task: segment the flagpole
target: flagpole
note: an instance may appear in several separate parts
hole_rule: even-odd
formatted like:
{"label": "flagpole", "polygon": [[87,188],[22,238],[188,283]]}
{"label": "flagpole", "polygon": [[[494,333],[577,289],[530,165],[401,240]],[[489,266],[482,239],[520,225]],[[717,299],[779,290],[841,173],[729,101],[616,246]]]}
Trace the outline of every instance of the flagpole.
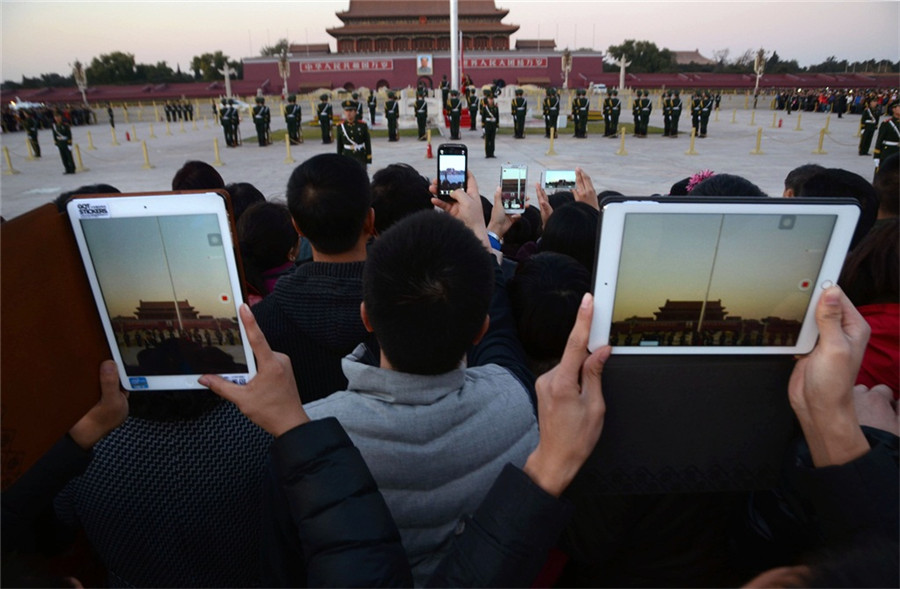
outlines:
{"label": "flagpole", "polygon": [[460,44],[458,35],[459,31],[458,22],[458,0],[450,0],[450,29],[451,51],[450,65],[451,67],[451,88],[458,90],[460,78],[459,73],[459,48]]}

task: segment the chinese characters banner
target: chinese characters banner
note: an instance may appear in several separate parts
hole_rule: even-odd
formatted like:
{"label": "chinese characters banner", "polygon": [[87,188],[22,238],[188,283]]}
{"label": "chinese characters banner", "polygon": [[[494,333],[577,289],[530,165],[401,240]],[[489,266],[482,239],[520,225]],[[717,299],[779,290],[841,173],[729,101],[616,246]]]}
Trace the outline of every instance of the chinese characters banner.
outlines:
{"label": "chinese characters banner", "polygon": [[378,59],[374,60],[356,60],[325,62],[302,62],[298,64],[301,73],[326,72],[363,71],[380,71],[393,70],[393,60],[385,59]]}

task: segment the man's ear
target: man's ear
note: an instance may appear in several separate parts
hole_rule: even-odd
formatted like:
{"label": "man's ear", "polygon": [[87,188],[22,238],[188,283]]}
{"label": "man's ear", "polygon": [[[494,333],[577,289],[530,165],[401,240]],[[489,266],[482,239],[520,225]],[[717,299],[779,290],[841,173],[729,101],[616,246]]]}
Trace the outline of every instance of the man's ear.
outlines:
{"label": "man's ear", "polygon": [[360,302],[360,312],[361,318],[365,328],[368,332],[373,333],[374,331],[369,319],[364,302]]}
{"label": "man's ear", "polygon": [[482,339],[488,330],[490,325],[490,316],[486,315],[480,331],[478,332],[473,340],[472,345],[477,345]]}
{"label": "man's ear", "polygon": [[376,235],[376,231],[374,222],[375,220],[375,212],[373,208],[369,208],[363,227],[363,231],[366,236],[372,236]]}
{"label": "man's ear", "polygon": [[292,217],[291,221],[293,226],[295,230],[299,236],[303,237],[303,234],[299,228],[295,219]]}

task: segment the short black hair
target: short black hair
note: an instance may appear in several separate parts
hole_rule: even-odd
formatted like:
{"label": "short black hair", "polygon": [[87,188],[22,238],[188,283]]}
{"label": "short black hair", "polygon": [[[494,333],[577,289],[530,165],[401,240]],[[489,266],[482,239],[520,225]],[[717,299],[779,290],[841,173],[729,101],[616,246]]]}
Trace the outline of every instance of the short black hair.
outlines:
{"label": "short black hair", "polygon": [[419,211],[434,209],[431,201],[430,184],[428,180],[412,167],[404,163],[394,163],[378,171],[373,175],[371,183],[372,195],[372,207],[375,211],[375,229],[380,234],[402,218]]}
{"label": "short black hair", "polygon": [[407,373],[430,375],[445,373],[457,367],[483,325],[493,292],[493,263],[484,246],[464,224],[451,216],[433,211],[422,211],[403,219],[376,240],[370,249],[363,276],[363,298],[368,316],[382,351],[394,369]]}
{"label": "short black hair", "polygon": [[873,182],[879,201],[879,209],[886,214],[896,216],[900,213],[900,154],[896,153],[889,156],[881,161]]}
{"label": "short black hair", "polygon": [[339,254],[351,250],[357,242],[371,206],[371,191],[367,172],[356,159],[336,154],[321,154],[308,159],[294,170],[289,179],[286,192],[288,206],[296,225],[316,250],[326,254]]}
{"label": "short black hair", "polygon": [[551,251],[568,255],[582,263],[589,271],[593,271],[594,266],[597,235],[599,228],[599,213],[596,209],[584,202],[573,202],[564,205],[555,210],[548,220],[541,239],[541,251]]}
{"label": "short black hair", "polygon": [[553,252],[541,252],[518,265],[515,274],[508,284],[508,291],[512,310],[517,326],[519,336],[529,360],[530,367],[535,375],[544,373],[559,362],[575,320],[583,294],[590,291],[590,272],[580,263],[569,256]]}
{"label": "short black hair", "polygon": [[85,185],[70,191],[62,193],[53,201],[57,205],[57,210],[61,213],[66,212],[67,203],[74,197],[79,195],[98,194],[109,194],[118,193],[122,192],[110,184],[102,184]]}
{"label": "short black hair", "polygon": [[225,189],[229,194],[231,201],[235,224],[239,221],[244,212],[253,204],[266,201],[265,195],[253,185],[245,182],[226,184]]}
{"label": "short black hair", "polygon": [[265,286],[264,272],[283,265],[289,261],[289,253],[297,244],[299,237],[291,221],[290,213],[285,203],[264,201],[255,203],[247,209],[238,222],[237,231],[240,249],[243,260],[245,279],[259,294],[265,296],[269,293]]}
{"label": "short black hair", "polygon": [[790,171],[785,178],[784,183],[785,190],[791,189],[795,195],[798,194],[804,183],[811,177],[817,173],[827,169],[819,164],[809,163],[796,167]]}
{"label": "short black hair", "polygon": [[761,188],[741,176],[723,173],[713,175],[697,184],[690,192],[690,196],[768,196]]}
{"label": "short black hair", "polygon": [[176,173],[172,181],[172,190],[205,190],[224,189],[225,183],[220,174],[211,165],[201,161],[194,160],[192,161],[187,161]]}
{"label": "short black hair", "polygon": [[871,183],[861,176],[853,172],[838,168],[827,168],[809,177],[798,192],[796,197],[824,197],[828,198],[847,197],[854,198],[860,205],[860,214],[850,246],[852,250],[871,229],[877,219],[878,199],[875,190]]}
{"label": "short black hair", "polygon": [[671,196],[683,196],[688,194],[687,187],[690,183],[691,177],[687,177],[683,179],[676,182],[670,187],[669,194]]}
{"label": "short black hair", "polygon": [[548,201],[550,205],[554,210],[565,204],[575,202],[574,193],[571,191],[560,190],[548,195]]}

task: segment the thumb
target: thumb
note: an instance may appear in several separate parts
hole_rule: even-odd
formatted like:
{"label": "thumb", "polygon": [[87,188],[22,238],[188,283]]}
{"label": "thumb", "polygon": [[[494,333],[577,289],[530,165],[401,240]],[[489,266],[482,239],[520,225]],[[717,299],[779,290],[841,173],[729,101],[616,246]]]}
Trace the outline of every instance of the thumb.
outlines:
{"label": "thumb", "polygon": [[241,391],[246,389],[229,381],[217,375],[211,374],[204,374],[198,380],[199,384],[207,387],[213,392],[224,399],[236,404]]}
{"label": "thumb", "polygon": [[822,340],[832,342],[845,339],[845,334],[842,328],[843,311],[843,307],[841,303],[842,291],[837,287],[833,286],[824,291],[820,297],[815,312],[815,319]]}

